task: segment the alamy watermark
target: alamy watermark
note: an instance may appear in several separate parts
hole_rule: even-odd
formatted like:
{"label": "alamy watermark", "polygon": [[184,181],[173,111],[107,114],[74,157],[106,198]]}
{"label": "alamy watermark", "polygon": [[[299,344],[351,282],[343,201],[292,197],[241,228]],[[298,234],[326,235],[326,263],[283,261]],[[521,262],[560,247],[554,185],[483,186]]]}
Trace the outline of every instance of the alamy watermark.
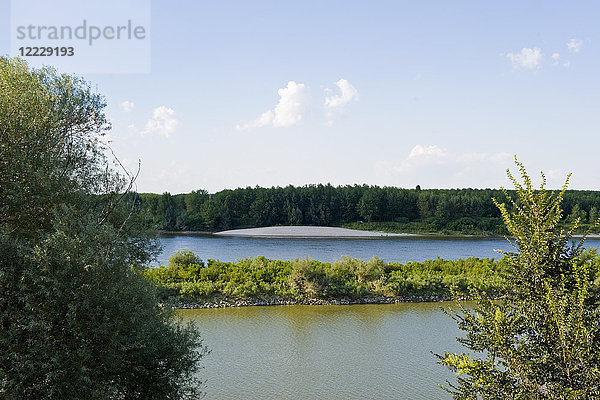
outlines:
{"label": "alamy watermark", "polygon": [[87,73],[150,73],[150,0],[105,0],[101,2],[86,2],[79,0],[55,0],[51,2],[36,0],[11,0],[11,55],[25,58],[31,66],[54,65],[62,72]]}

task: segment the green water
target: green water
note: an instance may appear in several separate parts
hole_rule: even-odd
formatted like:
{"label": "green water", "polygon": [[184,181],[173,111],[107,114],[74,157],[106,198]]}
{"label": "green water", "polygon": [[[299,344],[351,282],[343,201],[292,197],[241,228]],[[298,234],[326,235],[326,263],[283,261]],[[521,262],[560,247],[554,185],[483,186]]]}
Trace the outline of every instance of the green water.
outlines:
{"label": "green water", "polygon": [[451,307],[452,303],[421,303],[413,304],[331,306],[286,306],[191,310],[181,310],[184,319],[193,321],[200,327],[205,344],[213,351],[204,359],[201,375],[206,382],[206,399],[451,399],[439,386],[447,379],[454,380],[454,375],[437,363],[434,353],[461,350],[455,339],[460,334],[454,321],[445,315],[439,307]]}

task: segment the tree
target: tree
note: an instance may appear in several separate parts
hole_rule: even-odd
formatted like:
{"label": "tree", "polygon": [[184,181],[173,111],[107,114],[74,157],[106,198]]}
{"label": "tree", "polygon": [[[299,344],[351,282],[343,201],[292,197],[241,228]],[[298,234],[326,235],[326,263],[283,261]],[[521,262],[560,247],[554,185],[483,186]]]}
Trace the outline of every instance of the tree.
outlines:
{"label": "tree", "polygon": [[382,193],[378,187],[374,187],[366,190],[363,195],[360,199],[357,205],[357,209],[360,216],[365,220],[370,222],[374,220],[378,220],[379,214],[381,213],[382,205]]}
{"label": "tree", "polygon": [[171,255],[169,259],[168,265],[173,268],[181,268],[187,267],[194,264],[198,264],[203,265],[203,261],[196,256],[192,251],[188,250],[180,250]]}
{"label": "tree", "polygon": [[177,208],[173,197],[170,193],[166,192],[160,196],[158,204],[158,212],[161,218],[162,225],[161,229],[167,230],[171,230],[171,231],[176,229],[177,215]]}
{"label": "tree", "polygon": [[516,160],[523,183],[514,178],[508,170],[508,175],[515,186],[518,199],[513,199],[505,192],[509,204],[497,204],[512,238],[511,242],[518,252],[504,254],[509,266],[504,297],[498,301],[491,300],[485,293],[471,292],[477,303],[471,308],[461,307],[461,312],[451,313],[467,336],[457,340],[477,355],[447,353],[440,357],[442,363],[458,374],[458,383],[450,388],[455,399],[600,399],[600,275],[598,259],[594,257],[594,252],[583,250],[583,239],[576,245],[570,241],[579,219],[566,232],[557,225],[563,214],[561,204],[569,179],[558,194],[545,190],[545,178],[543,174],[541,188],[534,189],[523,165]]}
{"label": "tree", "polygon": [[157,303],[154,289],[138,271],[157,252],[155,243],[145,232],[138,210],[140,200],[130,192],[134,177],[127,179],[113,171],[100,138],[110,127],[103,112],[105,100],[80,78],[58,74],[52,68],[30,69],[22,60],[0,57],[0,397],[10,399],[167,399],[196,398],[201,389],[197,378],[198,362],[205,353],[195,327],[178,325],[172,310]]}

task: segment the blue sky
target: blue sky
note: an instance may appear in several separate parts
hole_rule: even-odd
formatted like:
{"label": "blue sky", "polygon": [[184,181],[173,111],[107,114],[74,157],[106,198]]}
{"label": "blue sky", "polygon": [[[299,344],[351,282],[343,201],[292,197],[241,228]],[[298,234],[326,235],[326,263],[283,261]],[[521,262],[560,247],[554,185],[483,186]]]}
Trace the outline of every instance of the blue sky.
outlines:
{"label": "blue sky", "polygon": [[[553,188],[561,185],[567,172],[573,172],[572,189],[600,189],[600,173],[596,165],[600,131],[599,27],[600,6],[592,2],[498,2],[304,1],[300,2],[258,1],[253,2],[151,1],[151,73],[107,74],[83,74],[108,100],[107,115],[112,119],[111,147],[130,168],[141,158],[142,170],[137,184],[140,191],[179,193],[204,188],[212,192],[226,188],[320,183],[345,184],[363,183],[392,186],[433,188],[509,186],[504,173],[516,153],[532,173],[545,171]],[[0,17],[0,54],[10,54],[9,12]],[[0,0],[1,9],[8,10],[10,1]]]}

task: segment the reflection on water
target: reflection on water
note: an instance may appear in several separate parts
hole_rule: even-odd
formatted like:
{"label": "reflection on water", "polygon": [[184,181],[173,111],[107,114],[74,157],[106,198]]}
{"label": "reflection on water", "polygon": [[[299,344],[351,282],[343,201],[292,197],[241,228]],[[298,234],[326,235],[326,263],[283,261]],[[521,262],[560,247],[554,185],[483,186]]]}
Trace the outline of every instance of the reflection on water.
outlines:
{"label": "reflection on water", "polygon": [[451,398],[438,386],[454,376],[438,363],[432,352],[457,351],[461,348],[454,339],[459,333],[454,321],[442,313],[440,307],[449,303],[421,303],[414,304],[330,306],[285,306],[192,310],[181,310],[182,317],[199,325],[205,344],[213,351],[204,361],[205,368],[201,374],[207,382],[207,399],[341,399],[393,398],[406,399],[438,399]]}

